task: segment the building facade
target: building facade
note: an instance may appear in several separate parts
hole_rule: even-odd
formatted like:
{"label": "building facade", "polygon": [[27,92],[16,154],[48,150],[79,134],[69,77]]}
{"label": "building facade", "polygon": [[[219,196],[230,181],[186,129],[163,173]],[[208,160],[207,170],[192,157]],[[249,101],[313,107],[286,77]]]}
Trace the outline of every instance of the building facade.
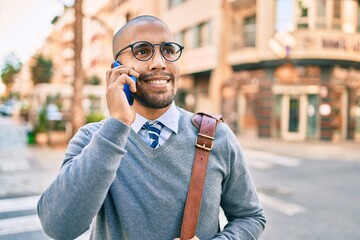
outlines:
{"label": "building facade", "polygon": [[84,19],[83,67],[86,78],[96,77],[105,88],[105,74],[113,61],[112,50],[112,37],[115,32],[133,17],[144,14],[154,15],[164,20],[174,32],[176,40],[186,47],[180,60],[181,74],[176,102],[180,106],[193,111],[221,112],[227,123],[239,134],[298,141],[322,140],[327,141],[360,140],[360,0],[167,0],[108,0],[94,5],[93,0],[85,0],[84,5],[91,10]]}
{"label": "building facade", "polygon": [[233,121],[233,127],[241,134],[255,134],[262,137],[274,137],[292,141],[317,140],[333,141],[346,140],[358,140],[360,131],[359,112],[360,88],[360,47],[360,9],[358,0],[256,0],[252,6],[246,7],[241,6],[240,1],[232,1],[232,26],[230,48],[228,59],[234,71],[234,75],[224,86],[223,100],[225,105],[231,105],[224,115],[228,114]]}

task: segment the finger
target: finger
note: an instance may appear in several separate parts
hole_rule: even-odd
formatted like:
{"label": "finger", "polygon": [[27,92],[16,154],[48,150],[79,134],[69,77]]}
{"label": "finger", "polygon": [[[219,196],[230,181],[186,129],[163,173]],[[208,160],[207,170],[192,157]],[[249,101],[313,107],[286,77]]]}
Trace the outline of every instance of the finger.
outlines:
{"label": "finger", "polygon": [[130,67],[121,66],[119,67],[114,68],[115,71],[122,73],[126,73],[127,75],[131,75],[136,77],[137,79],[140,76],[138,72],[135,71],[134,68]]}
{"label": "finger", "polygon": [[131,92],[136,92],[136,87],[135,82],[129,75],[125,74],[121,74],[120,76],[116,78],[116,80],[112,83],[114,84],[110,84],[109,87],[116,86],[121,86],[122,90],[124,85],[124,84],[128,84],[130,86],[130,90],[132,89],[133,91]]}
{"label": "finger", "polygon": [[[114,84],[115,82],[119,83],[119,81],[124,84],[125,83],[133,86],[131,91],[135,92],[136,90],[136,84],[133,84],[134,80],[133,81],[130,77],[131,81],[130,82],[122,77],[122,75],[129,76],[131,75],[137,78],[140,76],[139,73],[138,73],[132,68],[120,66],[118,67],[117,67],[107,71],[106,74],[106,82],[107,86]],[[123,78],[126,81],[122,81]]]}
{"label": "finger", "polygon": [[120,78],[121,72],[120,74],[113,69],[107,71],[106,82],[107,86],[113,85],[117,80],[119,76]]}
{"label": "finger", "polygon": [[132,68],[131,68],[128,73],[128,75],[131,75],[137,78],[139,78],[140,74],[137,72]]}
{"label": "finger", "polygon": [[130,88],[130,91],[134,93],[136,92],[136,83],[129,75],[125,75],[125,80],[126,80],[125,84],[128,84]]}

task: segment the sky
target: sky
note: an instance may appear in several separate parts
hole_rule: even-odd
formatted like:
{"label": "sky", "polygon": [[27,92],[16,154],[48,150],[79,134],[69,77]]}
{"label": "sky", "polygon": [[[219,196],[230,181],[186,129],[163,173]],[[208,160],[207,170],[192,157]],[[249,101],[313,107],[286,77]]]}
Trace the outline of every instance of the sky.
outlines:
{"label": "sky", "polygon": [[63,4],[69,5],[74,1],[68,0],[0,0],[0,70],[7,55],[13,53],[18,57],[21,62],[27,61],[39,48],[50,33],[52,29],[52,25],[51,22],[55,16],[60,15],[63,11]]}

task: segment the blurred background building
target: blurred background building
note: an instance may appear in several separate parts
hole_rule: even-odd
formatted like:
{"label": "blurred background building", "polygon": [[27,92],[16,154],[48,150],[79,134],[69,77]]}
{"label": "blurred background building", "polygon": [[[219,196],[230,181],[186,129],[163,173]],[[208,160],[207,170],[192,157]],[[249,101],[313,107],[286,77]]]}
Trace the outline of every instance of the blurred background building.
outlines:
{"label": "blurred background building", "polygon": [[[133,17],[144,14],[154,15],[164,20],[174,32],[175,40],[186,47],[180,61],[181,74],[176,102],[180,106],[192,111],[220,112],[237,134],[297,141],[326,140],[324,141],[360,140],[360,0],[161,0],[109,0],[105,1],[83,0],[84,4],[82,64],[84,77],[83,102],[84,112],[88,116],[93,113],[107,115],[105,95],[105,74],[113,61],[112,50],[112,37],[115,32]],[[54,71],[50,84],[34,86],[32,103],[36,98],[39,106],[50,96],[60,96],[62,113],[69,112],[71,104],[72,84],[74,77],[74,52],[72,43],[74,36],[73,28],[74,16],[74,8],[67,8],[63,15],[53,20],[54,28],[40,52],[52,60]]]}

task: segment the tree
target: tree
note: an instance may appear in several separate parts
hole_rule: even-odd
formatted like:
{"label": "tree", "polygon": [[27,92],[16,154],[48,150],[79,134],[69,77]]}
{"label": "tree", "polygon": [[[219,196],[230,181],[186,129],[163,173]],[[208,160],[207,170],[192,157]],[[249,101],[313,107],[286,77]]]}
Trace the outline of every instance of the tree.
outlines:
{"label": "tree", "polygon": [[73,93],[72,116],[71,122],[72,130],[72,135],[75,135],[79,128],[84,125],[85,121],[84,111],[82,105],[83,96],[82,95],[82,90],[84,85],[84,81],[81,57],[82,49],[82,45],[83,23],[82,0],[76,0],[74,6],[75,11],[74,34],[74,50],[75,54],[74,59],[74,76],[73,89]]}
{"label": "tree", "polygon": [[92,76],[88,79],[87,80],[87,84],[92,85],[99,85],[101,84],[101,80],[98,76],[94,75]]}
{"label": "tree", "polygon": [[47,59],[42,55],[40,54],[34,57],[34,64],[31,68],[31,77],[33,81],[34,85],[41,83],[49,83],[51,78],[53,74],[53,64],[51,60],[52,59]]}
{"label": "tree", "polygon": [[1,77],[2,81],[5,85],[7,89],[7,92],[9,92],[11,87],[14,82],[16,74],[20,71],[21,67],[21,64],[17,57],[13,54],[11,54],[7,56],[3,67],[1,71]]}

